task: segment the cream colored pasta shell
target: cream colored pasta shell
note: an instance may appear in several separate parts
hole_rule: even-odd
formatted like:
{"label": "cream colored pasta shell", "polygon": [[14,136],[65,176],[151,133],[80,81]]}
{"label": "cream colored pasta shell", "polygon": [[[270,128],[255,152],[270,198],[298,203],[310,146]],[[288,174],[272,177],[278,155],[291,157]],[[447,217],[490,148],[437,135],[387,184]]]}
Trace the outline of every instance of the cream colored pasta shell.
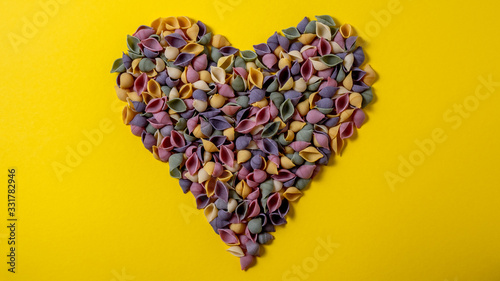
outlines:
{"label": "cream colored pasta shell", "polygon": [[212,67],[211,70],[211,77],[214,83],[224,84],[225,83],[226,73],[224,69],[219,67]]}
{"label": "cream colored pasta shell", "polygon": [[312,63],[314,68],[318,71],[324,70],[330,68],[325,63],[320,60],[320,57],[311,57],[313,58],[309,58]]}
{"label": "cream colored pasta shell", "polygon": [[233,213],[236,208],[238,204],[236,200],[232,198],[231,197],[228,201],[227,208],[228,212]]}
{"label": "cream colored pasta shell", "polygon": [[[226,250],[228,251],[228,252],[237,257],[241,257],[245,256],[245,255],[242,249],[238,246],[232,246]],[[232,225],[229,227],[234,231],[231,227]]]}
{"label": "cream colored pasta shell", "polygon": [[303,62],[303,58],[300,52],[296,50],[292,51],[291,51],[288,53],[290,57],[293,61],[297,61],[297,62],[301,63]]}
{"label": "cream colored pasta shell", "polygon": [[344,59],[343,64],[345,68],[347,71],[351,71],[352,65],[353,67],[354,59],[354,55],[351,53],[349,53]]}
{"label": "cream colored pasta shell", "polygon": [[331,38],[332,36],[330,27],[320,22],[317,22],[316,25],[316,34],[318,37],[322,37],[326,39],[327,40],[331,40]]}
{"label": "cream colored pasta shell", "polygon": [[174,98],[179,98],[179,93],[177,89],[177,87],[174,87],[170,90],[169,95],[169,100],[176,99]]}
{"label": "cream colored pasta shell", "polygon": [[179,49],[171,46],[167,46],[165,49],[164,54],[166,58],[170,61],[174,61],[178,55],[179,53]]}
{"label": "cream colored pasta shell", "polygon": [[307,84],[302,77],[301,78],[295,81],[294,83],[293,90],[297,91],[302,93],[302,92],[306,91],[307,87]]}
{"label": "cream colored pasta shell", "polygon": [[167,72],[170,78],[173,79],[179,79],[181,77],[182,73],[182,71],[174,67],[167,67]]}
{"label": "cream colored pasta shell", "polygon": [[211,90],[207,83],[208,82],[206,82],[202,80],[199,80],[193,83],[192,84],[194,89],[199,89],[207,92]]}

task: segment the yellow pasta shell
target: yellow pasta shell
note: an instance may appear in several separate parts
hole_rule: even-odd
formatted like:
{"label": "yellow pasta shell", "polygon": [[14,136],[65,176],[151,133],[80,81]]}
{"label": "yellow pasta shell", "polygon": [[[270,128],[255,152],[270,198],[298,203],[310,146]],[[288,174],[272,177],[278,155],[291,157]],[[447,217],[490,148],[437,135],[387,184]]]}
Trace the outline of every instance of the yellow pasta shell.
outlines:
{"label": "yellow pasta shell", "polygon": [[188,43],[188,44],[184,46],[181,50],[181,52],[185,53],[189,53],[193,54],[198,55],[203,52],[204,48],[204,46],[196,43]]}
{"label": "yellow pasta shell", "polygon": [[293,131],[295,133],[296,133],[303,128],[306,124],[306,122],[297,121],[293,121],[290,125],[289,129]]}
{"label": "yellow pasta shell", "polygon": [[212,46],[213,46],[219,49],[226,46],[230,46],[230,44],[226,37],[222,35],[218,34],[217,34],[213,36],[212,41]]}
{"label": "yellow pasta shell", "polygon": [[239,150],[237,153],[237,163],[239,164],[249,161],[252,156],[251,152],[247,150]]}
{"label": "yellow pasta shell", "polygon": [[312,163],[313,162],[315,162],[323,157],[323,153],[322,155],[315,147],[311,146],[308,147],[299,152],[299,155],[305,160]]}
{"label": "yellow pasta shell", "polygon": [[235,134],[234,127],[229,127],[231,128],[226,129],[223,131],[223,135],[226,136],[229,141],[233,141],[235,138]]}
{"label": "yellow pasta shell", "polygon": [[297,40],[304,45],[308,45],[309,44],[316,38],[316,34],[309,33],[305,33],[301,35]]}
{"label": "yellow pasta shell", "polygon": [[218,214],[218,210],[214,203],[210,203],[212,204],[207,205],[204,210],[204,214],[208,222],[210,222],[214,220],[217,216]]}
{"label": "yellow pasta shell", "polygon": [[178,19],[175,17],[169,17],[165,18],[165,28],[168,30],[172,31],[176,29],[179,29],[180,27]]}
{"label": "yellow pasta shell", "polygon": [[188,17],[184,16],[180,16],[176,18],[178,19],[177,20],[181,29],[188,29],[192,25],[191,21]]}
{"label": "yellow pasta shell", "polygon": [[369,86],[372,86],[376,79],[376,74],[372,67],[371,66],[367,64],[363,69],[366,73],[366,74],[363,78],[363,82]]}
{"label": "yellow pasta shell", "polygon": [[229,226],[229,227],[234,233],[239,234],[243,234],[245,232],[246,224],[242,223],[234,223]]}
{"label": "yellow pasta shell", "polygon": [[242,180],[236,185],[235,190],[243,199],[247,199],[246,198],[252,191],[252,190],[248,185],[245,180]]}
{"label": "yellow pasta shell", "polygon": [[160,84],[153,79],[150,79],[147,84],[147,89],[150,95],[154,98],[160,98],[162,95],[161,88]]}
{"label": "yellow pasta shell", "polygon": [[215,145],[215,144],[208,140],[202,139],[202,142],[205,149],[205,151],[212,153],[215,152],[219,152],[219,150]]}
{"label": "yellow pasta shell", "polygon": [[290,169],[294,167],[295,167],[295,165],[292,161],[292,160],[285,156],[283,156],[280,158],[281,162],[281,167],[282,167],[286,169]]}
{"label": "yellow pasta shell", "polygon": [[254,87],[252,86],[257,86],[258,88],[262,88],[263,78],[264,78],[262,72],[254,68],[250,68],[248,78],[249,88],[251,89]]}
{"label": "yellow pasta shell", "polygon": [[361,94],[354,92],[352,93],[351,93],[349,97],[350,101],[350,105],[351,104],[358,108],[361,108],[363,99],[361,95]]}
{"label": "yellow pasta shell", "polygon": [[353,35],[353,29],[351,25],[346,23],[340,27],[340,32],[343,38],[347,38]]}
{"label": "yellow pasta shell", "polygon": [[297,200],[303,195],[301,191],[295,187],[288,187],[283,194],[283,195],[287,200],[292,202]]}
{"label": "yellow pasta shell", "polygon": [[128,96],[128,91],[119,87],[116,84],[115,86],[115,90],[118,98],[122,101],[126,101],[126,99]]}
{"label": "yellow pasta shell", "polygon": [[226,98],[223,96],[219,94],[215,94],[210,98],[209,102],[212,107],[216,108],[220,108],[225,104]]}

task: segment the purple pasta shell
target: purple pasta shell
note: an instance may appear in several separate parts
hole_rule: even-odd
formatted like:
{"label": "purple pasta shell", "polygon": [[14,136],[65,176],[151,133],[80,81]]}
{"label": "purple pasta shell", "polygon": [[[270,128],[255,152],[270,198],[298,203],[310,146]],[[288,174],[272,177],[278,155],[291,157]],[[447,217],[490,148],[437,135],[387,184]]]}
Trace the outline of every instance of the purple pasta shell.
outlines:
{"label": "purple pasta shell", "polygon": [[324,88],[319,92],[319,95],[324,98],[332,98],[335,94],[339,88],[338,87],[334,87],[328,86]]}
{"label": "purple pasta shell", "polygon": [[279,45],[278,34],[276,31],[273,35],[268,38],[267,43],[267,44],[272,51],[274,51]]}
{"label": "purple pasta shell", "polygon": [[272,52],[270,48],[267,44],[263,43],[256,45],[253,46],[255,51],[258,54],[256,55],[262,56],[264,55]]}
{"label": "purple pasta shell", "polygon": [[316,106],[319,108],[333,108],[333,104],[334,104],[333,100],[330,98],[323,98],[316,102]]}
{"label": "purple pasta shell", "polygon": [[309,22],[309,19],[306,17],[304,17],[299,23],[297,26],[297,29],[301,34],[304,33],[306,27]]}
{"label": "purple pasta shell", "polygon": [[345,46],[346,50],[350,50],[354,45],[355,44],[358,37],[356,36],[352,36],[348,38],[345,41]]}
{"label": "purple pasta shell", "polygon": [[365,56],[363,50],[361,46],[358,46],[353,53],[354,58],[354,62],[353,66],[358,67],[363,64],[364,60],[365,60]]}
{"label": "purple pasta shell", "polygon": [[296,106],[299,101],[302,97],[302,93],[299,92],[294,90],[288,90],[290,91],[285,92],[284,96],[285,100],[288,99],[290,99],[293,105]]}
{"label": "purple pasta shell", "polygon": [[260,89],[256,87],[255,87],[250,91],[249,98],[249,104],[251,104],[261,100],[265,97],[265,90]]}
{"label": "purple pasta shell", "polygon": [[197,89],[197,90],[194,91],[193,94],[192,93],[194,99],[203,101],[207,101],[207,94],[202,90]]}
{"label": "purple pasta shell", "polygon": [[143,52],[146,57],[152,59],[156,58],[157,57],[159,53],[157,52],[155,52],[145,48]]}
{"label": "purple pasta shell", "polygon": [[191,184],[192,186],[192,182],[190,180],[184,179],[179,179],[179,183],[184,194],[186,194],[190,189]]}
{"label": "purple pasta shell", "polygon": [[127,55],[124,53],[123,52],[122,58],[122,62],[127,70],[128,69],[132,66],[131,65],[132,59]]}
{"label": "purple pasta shell", "polygon": [[207,27],[206,26],[203,22],[199,21],[196,24],[198,25],[199,29],[197,37],[197,40],[199,40],[205,35],[207,31]]}
{"label": "purple pasta shell", "polygon": [[189,64],[195,56],[195,54],[187,53],[180,53],[177,57],[175,61],[174,60],[174,65],[185,67],[189,65]]}
{"label": "purple pasta shell", "polygon": [[303,46],[303,44],[302,43],[297,41],[297,42],[292,43],[289,48],[289,52],[294,51],[300,51],[300,50]]}
{"label": "purple pasta shell", "polygon": [[216,116],[209,119],[210,124],[217,130],[224,130],[230,128],[231,126],[227,120],[222,116]]}
{"label": "purple pasta shell", "polygon": [[144,130],[141,136],[141,139],[145,148],[151,151],[153,145],[156,145],[156,138],[151,134],[145,131]]}
{"label": "purple pasta shell", "polygon": [[224,56],[228,56],[236,54],[236,53],[240,50],[231,46],[226,46],[221,48],[220,47],[219,52]]}
{"label": "purple pasta shell", "polygon": [[246,148],[249,145],[251,140],[252,140],[252,137],[248,135],[242,135],[238,137],[237,138],[235,141],[235,145],[237,150],[242,150]]}
{"label": "purple pasta shell", "polygon": [[167,77],[165,81],[165,84],[168,86],[172,88],[175,87],[179,84],[180,80],[178,79],[172,79],[171,77]]}
{"label": "purple pasta shell", "polygon": [[144,117],[139,114],[138,114],[134,116],[134,117],[130,122],[131,125],[133,125],[141,127],[146,127],[148,124],[147,118]]}
{"label": "purple pasta shell", "polygon": [[274,155],[279,155],[279,150],[278,145],[275,140],[270,139],[266,138],[264,139],[263,140],[263,145],[262,150],[267,153]]}

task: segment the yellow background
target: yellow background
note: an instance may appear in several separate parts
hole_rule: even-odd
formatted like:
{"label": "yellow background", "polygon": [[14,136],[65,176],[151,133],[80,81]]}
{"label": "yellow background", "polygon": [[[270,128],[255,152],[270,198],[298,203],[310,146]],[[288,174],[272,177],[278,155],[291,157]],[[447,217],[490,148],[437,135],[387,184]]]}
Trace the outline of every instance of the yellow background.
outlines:
{"label": "yellow background", "polygon": [[[389,0],[327,1],[248,1],[230,0],[208,1],[83,1],[69,0],[44,20],[40,1],[3,1],[0,5],[2,56],[0,60],[0,108],[1,178],[5,180],[0,198],[6,198],[7,167],[17,167],[18,193],[17,274],[7,273],[6,199],[1,199],[0,252],[0,280],[91,280],[102,281],[148,280],[278,280],[491,281],[500,280],[500,223],[498,96],[500,86],[493,87],[491,96],[475,105],[473,97],[482,77],[500,81],[498,51],[500,47],[498,5],[496,1],[453,2],[424,0],[420,1],[400,0],[398,5]],[[369,61],[380,76],[374,87],[377,98],[367,111],[369,120],[339,158],[318,177],[296,205],[287,225],[278,229],[276,237],[256,266],[245,272],[240,271],[238,259],[229,254],[200,211],[195,210],[192,196],[183,194],[175,179],[169,177],[167,164],[156,161],[122,122],[113,88],[115,75],[108,74],[112,63],[126,47],[125,38],[141,24],[148,24],[158,16],[185,15],[204,21],[214,32],[226,35],[237,48],[246,49],[265,40],[275,31],[295,25],[305,16],[312,17],[317,14],[331,14],[339,23],[351,23],[362,36]],[[385,176],[388,172],[399,175],[400,155],[405,159],[418,154],[415,141],[430,138],[437,127],[447,135],[412,173],[391,188]],[[109,123],[106,131],[79,163],[66,162],[68,151],[89,143],[85,133],[100,130],[100,122]],[[478,107],[459,125],[443,120],[443,114],[465,100]],[[324,260],[319,262],[313,251],[321,245],[317,239],[331,240],[339,246]],[[38,30],[23,35],[24,18],[31,23],[38,19]],[[74,166],[59,179],[53,167],[54,163]],[[305,273],[302,277],[291,273],[295,265]]]}

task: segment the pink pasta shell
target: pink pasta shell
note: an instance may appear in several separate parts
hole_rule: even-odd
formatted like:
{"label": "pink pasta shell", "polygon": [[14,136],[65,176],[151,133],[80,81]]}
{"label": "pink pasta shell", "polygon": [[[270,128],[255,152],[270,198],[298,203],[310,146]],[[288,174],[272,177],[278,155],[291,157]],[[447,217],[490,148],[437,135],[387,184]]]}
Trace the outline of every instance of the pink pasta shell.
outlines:
{"label": "pink pasta shell", "polygon": [[276,192],[269,196],[267,200],[267,204],[269,211],[269,213],[271,213],[277,210],[281,205],[282,200],[280,194],[277,192]]}
{"label": "pink pasta shell", "polygon": [[353,124],[352,120],[348,122],[345,122],[340,125],[339,133],[341,139],[345,139],[351,137],[354,131]]}

